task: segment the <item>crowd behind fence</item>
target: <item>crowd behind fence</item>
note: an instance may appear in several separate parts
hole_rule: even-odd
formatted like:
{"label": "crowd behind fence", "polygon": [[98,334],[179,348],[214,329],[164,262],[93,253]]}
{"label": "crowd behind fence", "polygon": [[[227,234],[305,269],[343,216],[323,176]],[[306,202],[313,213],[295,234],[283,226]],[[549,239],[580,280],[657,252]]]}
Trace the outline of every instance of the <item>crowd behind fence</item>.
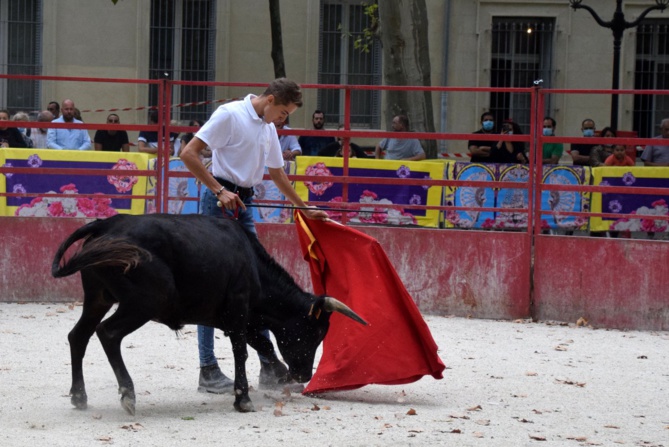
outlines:
{"label": "crowd behind fence", "polygon": [[[546,96],[558,94],[612,94],[609,90],[498,89],[441,87],[393,87],[302,85],[303,89],[410,89],[449,92],[482,93],[502,90],[529,95],[531,99],[529,134],[477,135],[477,140],[521,142],[527,146],[528,164],[469,163],[466,159],[439,158],[420,161],[383,160],[350,158],[346,150],[341,158],[300,156],[286,163],[286,171],[301,196],[312,205],[335,209],[330,216],[345,223],[471,229],[526,231],[531,233],[635,235],[642,237],[655,237],[668,231],[669,167],[597,167],[542,164],[541,149],[544,143],[578,144],[586,140],[582,137],[544,136],[541,131]],[[151,124],[104,124],[25,121],[0,121],[0,128],[43,129],[70,129],[156,132],[158,136],[156,156],[131,151],[127,153],[11,148],[0,149],[0,215],[11,216],[104,217],[118,213],[168,212],[173,213],[197,212],[201,188],[173,152],[170,143],[170,135],[197,131],[195,127],[171,123],[171,109],[186,105],[170,103],[172,86],[185,81],[34,77],[38,79],[62,82],[120,82],[158,86],[158,104],[133,108],[155,110],[158,122]],[[279,130],[280,135],[312,135],[340,137],[345,148],[354,141],[390,138],[448,141],[471,140],[472,133],[412,132],[393,132],[350,129],[350,103],[346,100],[342,120],[344,130],[317,130],[297,129]],[[268,222],[289,222],[292,214],[283,207],[288,204],[268,179],[256,187],[256,220]],[[614,138],[595,137],[586,139],[591,144],[621,144],[635,148],[657,143],[656,139],[625,136]],[[218,86],[259,90],[264,84],[238,83],[212,83]],[[619,94],[669,94],[665,92],[628,90]]]}

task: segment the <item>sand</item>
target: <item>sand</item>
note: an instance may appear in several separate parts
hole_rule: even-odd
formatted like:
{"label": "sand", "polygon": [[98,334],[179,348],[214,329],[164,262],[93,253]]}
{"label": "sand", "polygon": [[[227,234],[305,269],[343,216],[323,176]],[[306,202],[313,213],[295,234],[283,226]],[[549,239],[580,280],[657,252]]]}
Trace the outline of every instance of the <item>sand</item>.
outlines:
{"label": "sand", "polygon": [[[194,326],[186,326],[179,337],[167,327],[152,322],[124,339],[123,354],[137,391],[137,413],[132,417],[120,407],[116,381],[96,336],[92,339],[83,365],[90,407],[84,411],[72,408],[68,395],[71,379],[68,334],[80,315],[81,307],[67,304],[0,304],[0,422],[0,446],[169,446],[178,445],[261,446],[268,445],[311,446],[411,446],[440,445],[465,446],[669,446],[669,333],[607,330],[560,324],[480,320],[433,316],[425,316],[447,368],[443,381],[427,377],[415,383],[401,386],[368,386],[357,390],[309,396],[257,390],[258,360],[252,351],[247,365],[256,413],[239,414],[232,408],[233,396],[197,393],[197,340]],[[232,373],[230,342],[220,333],[215,347],[223,370]]]}

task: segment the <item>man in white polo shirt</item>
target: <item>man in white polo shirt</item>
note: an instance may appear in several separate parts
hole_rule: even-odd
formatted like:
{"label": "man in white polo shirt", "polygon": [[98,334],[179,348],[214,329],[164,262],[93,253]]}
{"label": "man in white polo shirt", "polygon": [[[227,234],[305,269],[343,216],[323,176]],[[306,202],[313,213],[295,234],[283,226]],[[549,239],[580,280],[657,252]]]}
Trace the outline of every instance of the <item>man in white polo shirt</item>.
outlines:
{"label": "man in white polo shirt", "polygon": [[[283,121],[302,104],[302,95],[298,84],[284,78],[273,80],[261,96],[248,95],[242,100],[220,106],[183,149],[180,156],[186,166],[207,189],[201,198],[201,212],[206,215],[224,217],[223,212],[237,219],[251,232],[256,233],[252,212],[245,207],[252,203],[253,187],[261,182],[266,165],[272,179],[278,188],[294,206],[307,207],[293,188],[283,168],[284,162],[274,122]],[[214,328],[198,325],[198,338],[200,362],[200,375],[198,391],[218,394],[229,392],[235,383],[220,371],[214,352]],[[271,368],[261,356],[261,385],[270,385],[273,377]],[[200,152],[208,146],[212,152],[212,177],[200,160]],[[313,219],[326,219],[328,214],[316,208],[304,211],[306,216]]]}

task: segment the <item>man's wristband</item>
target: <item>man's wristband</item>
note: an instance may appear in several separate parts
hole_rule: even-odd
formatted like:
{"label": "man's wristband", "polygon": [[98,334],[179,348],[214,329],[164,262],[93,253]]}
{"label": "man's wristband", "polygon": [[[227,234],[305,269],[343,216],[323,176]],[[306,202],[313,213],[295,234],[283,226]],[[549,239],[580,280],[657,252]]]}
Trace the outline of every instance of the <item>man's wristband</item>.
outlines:
{"label": "man's wristband", "polygon": [[222,187],[215,193],[215,197],[218,197],[226,188],[224,186],[220,186]]}

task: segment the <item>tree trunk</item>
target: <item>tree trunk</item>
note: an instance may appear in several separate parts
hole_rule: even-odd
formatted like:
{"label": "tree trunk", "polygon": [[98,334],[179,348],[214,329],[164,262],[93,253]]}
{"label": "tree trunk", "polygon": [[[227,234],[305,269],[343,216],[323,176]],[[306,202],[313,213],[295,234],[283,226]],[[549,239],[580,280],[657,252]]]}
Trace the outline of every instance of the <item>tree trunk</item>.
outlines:
{"label": "tree trunk", "polygon": [[[396,86],[431,86],[431,72],[428,41],[428,21],[425,0],[379,1],[380,38],[383,46],[383,68],[384,84]],[[421,132],[434,132],[432,93],[428,91],[388,91],[385,119],[389,129],[393,116],[402,113],[409,117],[411,130]],[[422,140],[428,158],[437,158],[437,145],[435,140]]]}
{"label": "tree trunk", "polygon": [[281,21],[279,0],[269,0],[272,48],[271,55],[273,61],[275,78],[286,77],[285,65],[283,53]]}

